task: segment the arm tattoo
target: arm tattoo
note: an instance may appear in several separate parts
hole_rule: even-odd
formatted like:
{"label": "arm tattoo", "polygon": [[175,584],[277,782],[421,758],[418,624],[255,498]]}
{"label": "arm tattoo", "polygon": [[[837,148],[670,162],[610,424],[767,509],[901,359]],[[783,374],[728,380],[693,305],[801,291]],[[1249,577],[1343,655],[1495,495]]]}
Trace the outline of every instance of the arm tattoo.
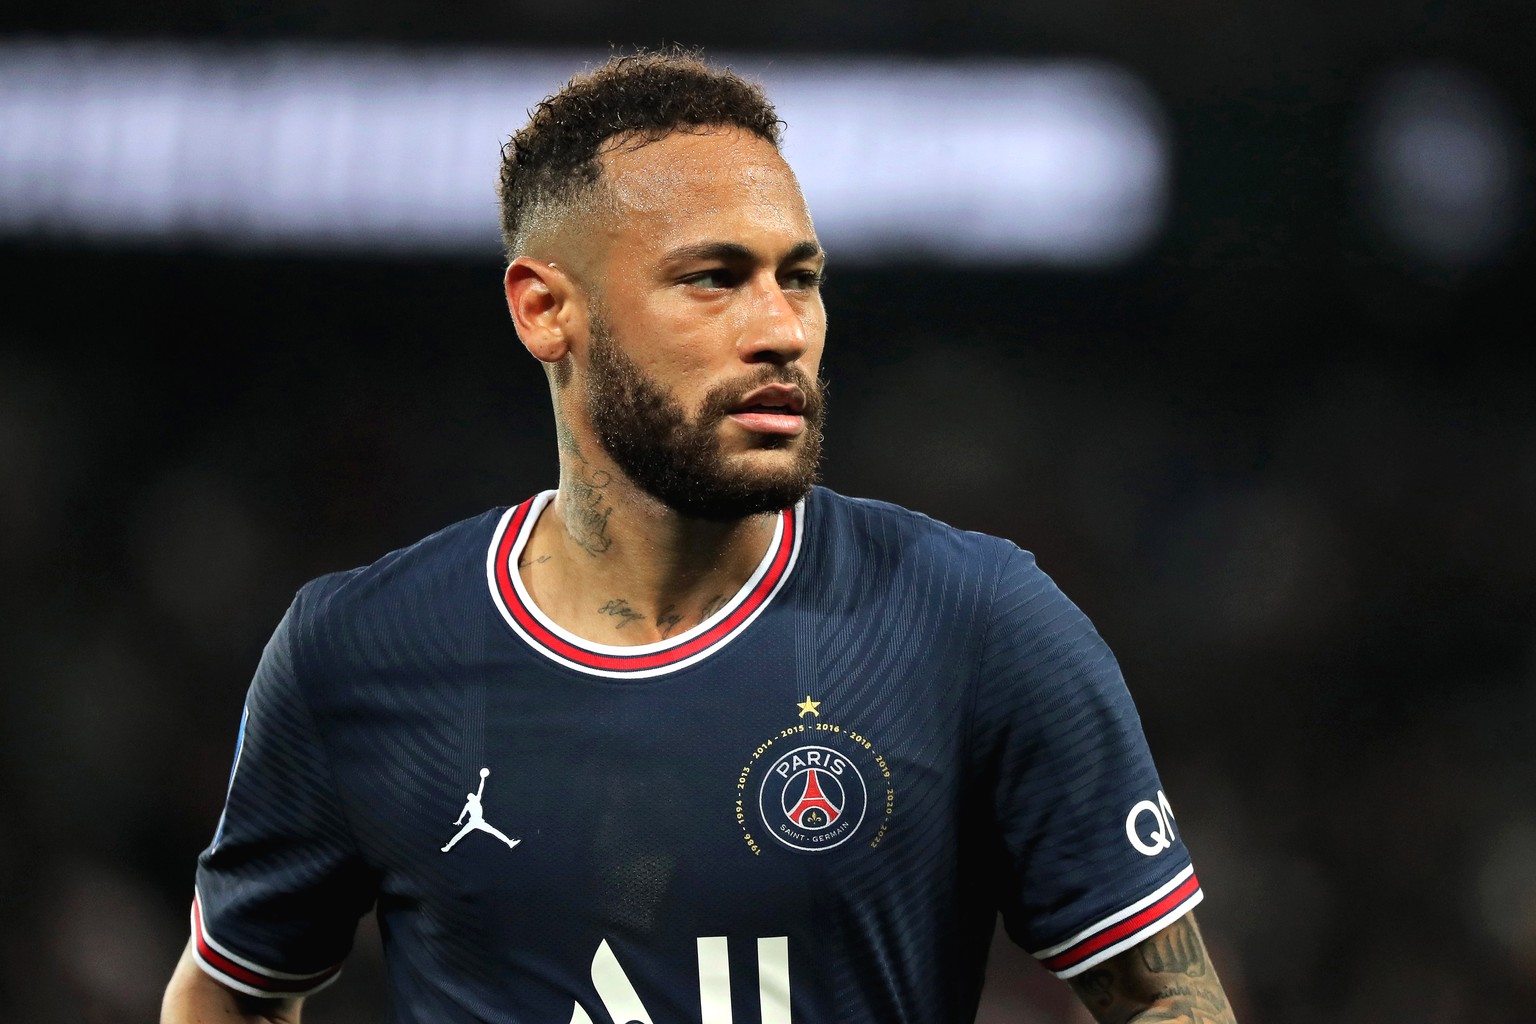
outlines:
{"label": "arm tattoo", "polygon": [[1205,975],[1209,972],[1201,936],[1195,927],[1181,928],[1170,926],[1135,947],[1147,971],[1156,974],[1180,974],[1192,977]]}
{"label": "arm tattoo", "polygon": [[615,626],[616,629],[622,629],[634,621],[641,620],[645,617],[642,613],[635,611],[623,598],[616,598],[605,603],[597,610],[601,613],[613,616],[619,619]]}
{"label": "arm tattoo", "polygon": [[1125,951],[1070,980],[1072,987],[1100,1024],[1235,1024],[1235,1019],[1213,967],[1209,964],[1204,943],[1192,914],[1186,916]]}

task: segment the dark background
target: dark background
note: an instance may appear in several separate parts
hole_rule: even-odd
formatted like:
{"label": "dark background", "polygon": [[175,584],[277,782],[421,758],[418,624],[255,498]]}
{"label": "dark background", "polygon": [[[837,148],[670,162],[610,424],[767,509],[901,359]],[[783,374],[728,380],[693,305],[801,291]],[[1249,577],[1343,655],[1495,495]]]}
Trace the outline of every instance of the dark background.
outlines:
{"label": "dark background", "polygon": [[[1532,355],[1530,153],[1536,7],[1487,3],[1250,4],[1081,2],[1025,5],[900,2],[821,9],[605,2],[238,4],[12,0],[0,17],[5,35],[553,46],[589,51],[674,40],[758,53],[1107,58],[1139,75],[1164,110],[1174,162],[1168,221],[1149,248],[1115,268],[956,267],[928,258],[878,268],[836,265],[829,285],[831,406],[826,483],[1019,541],[1095,620],[1121,659],[1208,896],[1199,916],[1244,1022],[1531,1021],[1536,1015],[1536,364]],[[497,260],[232,255],[208,244],[90,245],[13,234],[0,240],[0,666],[0,1015],[15,1021],[149,1020],[185,938],[193,861],[217,819],[245,683],[267,635],[298,585],[554,483],[556,459],[542,375],[518,345],[500,300]],[[1395,236],[1357,170],[1372,88],[1394,69],[1451,68],[1507,112],[1518,194],[1497,241],[1472,257],[1434,258]],[[1075,1021],[1066,991],[1012,950],[1000,949],[982,1016],[986,1021]],[[376,940],[365,926],[353,966],[305,1019],[334,1023],[381,1019]]]}

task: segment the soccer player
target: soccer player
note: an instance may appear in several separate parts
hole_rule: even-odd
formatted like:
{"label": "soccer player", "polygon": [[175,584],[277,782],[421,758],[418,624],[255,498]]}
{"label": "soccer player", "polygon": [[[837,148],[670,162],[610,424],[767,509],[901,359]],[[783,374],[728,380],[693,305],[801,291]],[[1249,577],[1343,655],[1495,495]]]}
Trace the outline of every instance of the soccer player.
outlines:
{"label": "soccer player", "polygon": [[891,506],[814,488],[823,420],[823,252],[794,175],[779,153],[779,120],[759,88],[682,53],[619,57],[546,99],[507,147],[500,179],[509,309],[522,345],[546,367],[558,436],[559,488],[452,526],[371,565],[303,586],[265,651],[248,695],[223,817],[197,868],[191,941],[164,997],[164,1021],[297,1020],[303,999],[336,976],[362,913],[377,908],[395,1020],[605,1024],[952,1024],[975,1018],[994,917],[1104,1021],[1232,1021],[1191,912],[1202,895],[1115,661],[1093,626],[1020,548]]}

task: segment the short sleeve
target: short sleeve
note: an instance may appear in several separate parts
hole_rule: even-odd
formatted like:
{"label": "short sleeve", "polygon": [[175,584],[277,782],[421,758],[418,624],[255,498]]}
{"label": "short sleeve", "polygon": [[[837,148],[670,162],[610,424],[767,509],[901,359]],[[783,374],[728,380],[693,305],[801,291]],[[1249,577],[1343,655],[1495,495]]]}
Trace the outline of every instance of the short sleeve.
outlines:
{"label": "short sleeve", "polygon": [[1070,978],[1174,922],[1203,898],[1116,659],[1087,618],[1036,565],[1031,555],[1011,546],[998,583],[980,665],[973,724],[977,769],[991,790],[996,835],[1003,863],[1001,905],[1009,935],[1059,977]]}
{"label": "short sleeve", "polygon": [[333,980],[350,948],[358,919],[374,901],[374,880],[358,855],[334,788],[330,768],[315,719],[299,686],[295,649],[302,596],[286,614],[265,649],[245,702],[225,806],[211,845],[199,856],[192,922],[197,963],[214,978],[235,989],[258,996],[307,995]]}

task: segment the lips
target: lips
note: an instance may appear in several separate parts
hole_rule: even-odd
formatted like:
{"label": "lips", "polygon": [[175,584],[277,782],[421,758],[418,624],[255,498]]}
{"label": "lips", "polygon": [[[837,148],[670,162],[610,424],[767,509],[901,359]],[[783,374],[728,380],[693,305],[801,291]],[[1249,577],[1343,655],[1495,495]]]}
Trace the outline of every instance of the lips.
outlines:
{"label": "lips", "polygon": [[803,411],[807,402],[803,391],[794,385],[768,385],[750,392],[728,412],[729,418],[741,427],[758,434],[792,436],[800,434],[804,428]]}
{"label": "lips", "polygon": [[792,385],[768,385],[752,391],[730,410],[732,414],[749,413],[764,413],[799,416],[803,412],[806,402],[804,393],[799,387]]}

